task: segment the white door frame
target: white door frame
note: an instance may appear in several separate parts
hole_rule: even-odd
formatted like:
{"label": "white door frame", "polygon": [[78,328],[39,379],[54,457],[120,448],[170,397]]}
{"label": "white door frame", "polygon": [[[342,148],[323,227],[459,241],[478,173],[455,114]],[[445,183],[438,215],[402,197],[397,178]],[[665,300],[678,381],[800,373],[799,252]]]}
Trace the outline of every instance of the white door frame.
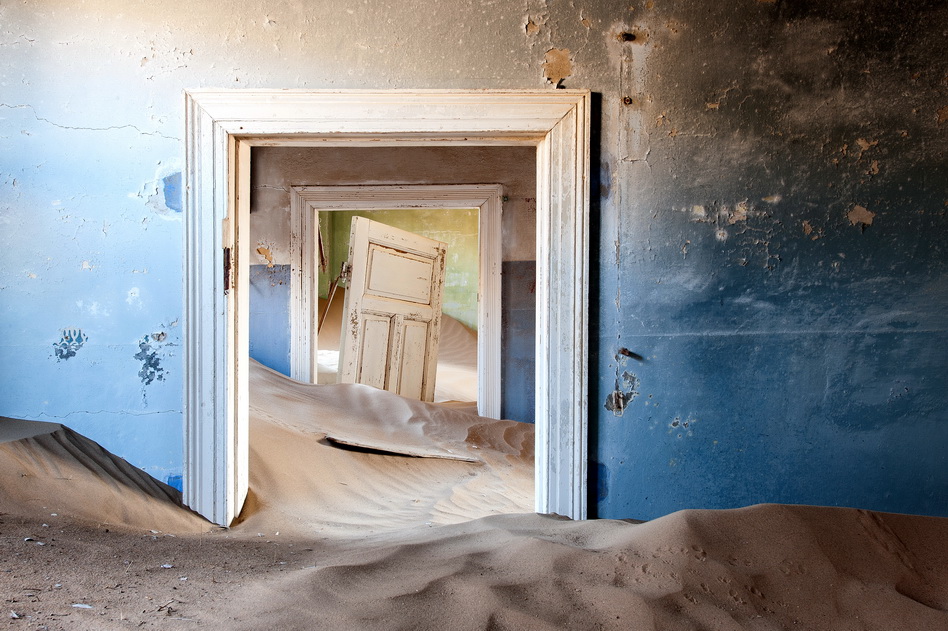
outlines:
{"label": "white door frame", "polygon": [[315,383],[317,371],[316,339],[312,334],[317,317],[318,274],[317,257],[317,213],[323,211],[436,209],[451,210],[478,209],[478,308],[477,329],[478,414],[493,418],[501,418],[501,270],[502,250],[501,221],[503,187],[496,184],[475,185],[359,185],[291,186],[290,252],[291,277],[290,286],[290,376],[299,381]]}
{"label": "white door frame", "polygon": [[[229,525],[240,511],[247,491],[249,429],[247,424],[249,225],[249,159],[251,146],[535,146],[537,150],[537,312],[535,510],[583,519],[587,511],[587,455],[589,168],[590,92],[583,90],[512,91],[389,90],[385,91],[255,90],[202,89],[185,92],[185,325],[184,502],[215,523]],[[232,263],[225,273],[225,258]]]}

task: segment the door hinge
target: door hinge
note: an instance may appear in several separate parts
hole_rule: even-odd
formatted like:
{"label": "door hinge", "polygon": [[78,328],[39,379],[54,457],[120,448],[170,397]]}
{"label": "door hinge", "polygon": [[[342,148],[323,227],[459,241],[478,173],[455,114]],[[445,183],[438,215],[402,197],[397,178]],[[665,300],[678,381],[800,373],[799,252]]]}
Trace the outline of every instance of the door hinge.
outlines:
{"label": "door hinge", "polygon": [[223,271],[224,291],[226,295],[232,287],[232,249],[229,247],[225,247],[223,255]]}

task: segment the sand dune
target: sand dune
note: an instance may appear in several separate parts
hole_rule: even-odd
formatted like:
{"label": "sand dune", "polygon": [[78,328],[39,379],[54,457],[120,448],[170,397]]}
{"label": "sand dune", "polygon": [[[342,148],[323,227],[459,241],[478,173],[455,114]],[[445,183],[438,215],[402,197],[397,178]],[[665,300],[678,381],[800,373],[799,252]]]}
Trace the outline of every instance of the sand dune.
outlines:
{"label": "sand dune", "polygon": [[[856,509],[766,505],[726,511],[690,509],[645,523],[606,520],[579,522],[532,513],[532,427],[510,422],[498,422],[353,386],[310,387],[257,366],[252,369],[251,432],[251,496],[239,523],[230,529],[195,534],[208,526],[178,505],[176,494],[84,438],[59,425],[0,420],[0,534],[0,590],[14,627],[59,629],[499,629],[774,630],[779,629],[948,630],[948,519],[876,513]],[[326,437],[342,437],[368,448],[343,448]],[[118,531],[88,524],[125,524]]]}
{"label": "sand dune", "polygon": [[303,569],[240,594],[255,617],[234,628],[252,629],[263,620],[282,628],[343,629],[820,629],[948,629],[948,525],[942,520],[879,514],[853,510],[769,505],[731,511],[684,511],[641,525],[612,521],[574,522],[540,515],[504,515],[383,540],[325,566]]}
{"label": "sand dune", "polygon": [[[252,497],[236,528],[346,534],[397,530],[411,525],[453,523],[493,514],[531,511],[533,504],[533,427],[525,424],[487,419],[441,406],[406,399],[390,393],[355,384],[316,386],[295,382],[255,362],[251,371],[251,441],[250,482]],[[359,446],[366,449],[353,451],[333,442]]]}
{"label": "sand dune", "polygon": [[0,512],[47,517],[52,513],[90,522],[142,529],[149,529],[159,525],[164,529],[175,532],[199,532],[208,530],[212,525],[182,506],[180,493],[104,449],[96,443],[60,424],[0,418]]}

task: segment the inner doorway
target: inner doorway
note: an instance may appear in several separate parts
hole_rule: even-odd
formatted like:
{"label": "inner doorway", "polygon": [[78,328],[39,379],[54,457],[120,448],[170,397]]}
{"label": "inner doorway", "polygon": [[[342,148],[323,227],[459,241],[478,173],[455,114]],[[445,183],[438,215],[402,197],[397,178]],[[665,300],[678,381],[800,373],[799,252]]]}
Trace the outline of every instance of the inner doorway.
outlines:
{"label": "inner doorway", "polygon": [[[317,270],[320,257],[318,234],[326,229],[324,219],[360,212],[374,216],[406,217],[390,224],[405,228],[425,216],[436,235],[440,225],[458,226],[452,215],[473,219],[457,229],[474,230],[474,234],[441,233],[464,248],[450,256],[474,257],[472,272],[457,282],[471,284],[468,276],[474,276],[473,287],[456,288],[455,293],[465,301],[451,313],[477,332],[477,407],[480,415],[499,419],[502,412],[501,365],[501,284],[502,258],[535,259],[535,184],[531,153],[522,149],[502,155],[497,149],[459,152],[444,148],[436,150],[413,148],[365,149],[289,149],[254,149],[262,172],[255,176],[254,199],[266,206],[262,190],[268,191],[272,206],[278,206],[289,188],[290,225],[288,260],[290,267],[290,376],[300,381],[315,383],[320,370],[318,344],[312,333],[312,325],[321,315],[315,295],[323,296],[338,265],[330,264],[329,274]],[[453,181],[465,178],[488,179],[502,172],[510,194],[508,219],[502,224],[504,186],[497,184],[404,184],[408,181]],[[274,221],[265,217],[255,222],[251,213],[252,223],[263,236],[258,240],[269,253],[269,244],[284,239],[278,234],[266,235],[265,225]],[[292,181],[341,181],[347,184],[292,186]],[[353,184],[384,177],[398,179],[400,184]],[[492,164],[471,169],[481,158]],[[521,225],[529,225],[529,234],[521,234]],[[516,248],[517,238],[529,246]],[[519,420],[533,420],[532,410],[528,418],[510,417]],[[511,410],[509,395],[505,406]],[[350,164],[348,171],[339,164]]]}

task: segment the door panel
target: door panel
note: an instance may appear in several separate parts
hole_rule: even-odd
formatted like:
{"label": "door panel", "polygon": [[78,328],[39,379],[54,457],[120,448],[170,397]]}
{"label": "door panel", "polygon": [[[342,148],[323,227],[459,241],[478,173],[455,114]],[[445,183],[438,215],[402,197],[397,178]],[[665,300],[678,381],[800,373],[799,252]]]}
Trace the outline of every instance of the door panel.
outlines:
{"label": "door panel", "polygon": [[419,399],[423,398],[424,373],[423,369],[425,361],[429,327],[428,323],[416,321],[404,321],[402,328],[402,345],[401,356],[398,361],[399,369],[399,386],[398,391],[402,396]]}
{"label": "door panel", "polygon": [[429,305],[431,296],[432,272],[432,261],[419,257],[414,257],[407,253],[383,247],[372,243],[369,252],[369,267],[365,294],[380,297],[386,297],[413,303]]}
{"label": "door panel", "polygon": [[361,358],[359,365],[359,375],[356,382],[383,389],[385,388],[388,371],[388,366],[386,359],[390,353],[391,329],[391,317],[375,314],[364,314],[362,322],[362,346],[360,350]]}
{"label": "door panel", "polygon": [[442,243],[360,217],[354,217],[351,226],[349,257],[351,275],[346,297],[340,353],[339,381],[343,383],[361,383],[388,390],[407,397],[430,401],[434,399],[437,354],[439,342],[446,245]]}

